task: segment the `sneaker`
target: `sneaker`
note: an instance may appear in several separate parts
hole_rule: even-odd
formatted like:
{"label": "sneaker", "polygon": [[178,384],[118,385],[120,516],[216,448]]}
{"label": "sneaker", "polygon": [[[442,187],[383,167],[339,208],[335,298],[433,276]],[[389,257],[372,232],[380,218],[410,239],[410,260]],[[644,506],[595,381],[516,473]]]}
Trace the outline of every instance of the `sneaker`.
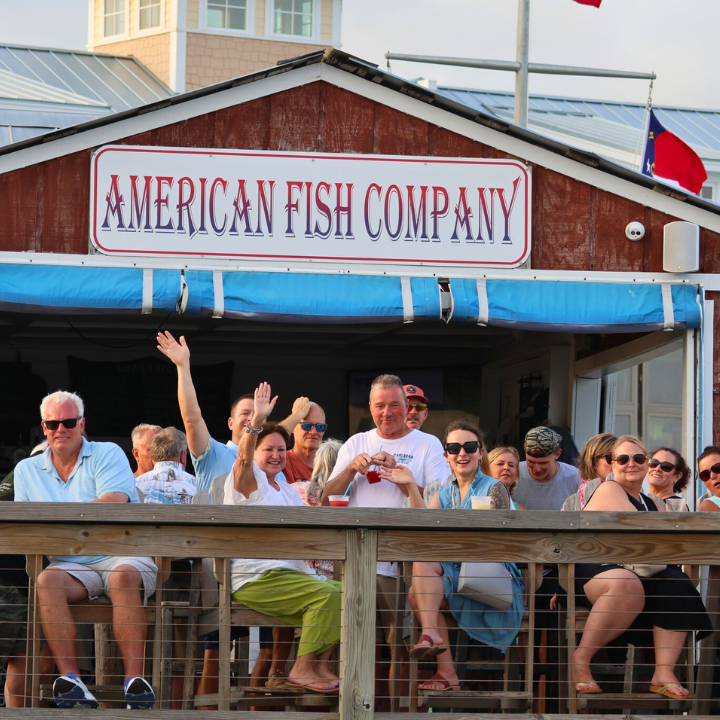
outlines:
{"label": "sneaker", "polygon": [[137,676],[126,680],[124,687],[125,698],[127,705],[127,709],[151,709],[155,703],[156,697],[153,688],[143,677]]}
{"label": "sneaker", "polygon": [[98,708],[98,702],[85,685],[72,671],[66,675],[59,676],[53,683],[53,694],[56,705],[60,708],[70,708],[79,707]]}

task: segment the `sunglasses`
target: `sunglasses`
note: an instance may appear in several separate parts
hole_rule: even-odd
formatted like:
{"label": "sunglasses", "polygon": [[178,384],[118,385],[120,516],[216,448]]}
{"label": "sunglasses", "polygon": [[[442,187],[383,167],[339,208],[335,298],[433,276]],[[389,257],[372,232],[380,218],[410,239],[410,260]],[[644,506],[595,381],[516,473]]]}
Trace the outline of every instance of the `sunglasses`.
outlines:
{"label": "sunglasses", "polygon": [[61,424],[67,429],[72,429],[76,427],[78,421],[83,418],[79,417],[74,418],[70,418],[61,420],[44,420],[42,421],[45,426],[48,430],[55,431],[58,429]]}
{"label": "sunglasses", "polygon": [[408,408],[409,410],[413,410],[413,409],[419,412],[425,411],[427,409],[428,405],[424,403],[409,403]]}
{"label": "sunglasses", "polygon": [[663,472],[668,473],[673,471],[677,469],[676,465],[670,462],[666,461],[662,462],[655,458],[648,459],[648,464],[651,469],[660,468]]}
{"label": "sunglasses", "polygon": [[608,454],[600,455],[595,457],[594,460],[596,461],[601,459],[605,459],[608,464],[612,464],[612,456],[609,452]]}
{"label": "sunglasses", "polygon": [[310,432],[314,426],[318,433],[324,433],[328,426],[326,423],[319,423],[303,422],[299,424],[301,425],[302,430]]}
{"label": "sunglasses", "polygon": [[463,450],[468,454],[472,454],[478,451],[480,444],[478,441],[470,441],[463,443],[447,443],[444,447],[447,453],[451,455],[457,455]]}
{"label": "sunglasses", "polygon": [[627,465],[631,458],[637,465],[642,465],[646,463],[648,459],[646,455],[641,453],[638,453],[633,455],[629,455],[625,454],[617,456],[614,461],[620,466]]}
{"label": "sunglasses", "polygon": [[701,480],[706,482],[710,480],[711,474],[720,474],[720,463],[717,463],[712,466],[699,472],[699,476]]}

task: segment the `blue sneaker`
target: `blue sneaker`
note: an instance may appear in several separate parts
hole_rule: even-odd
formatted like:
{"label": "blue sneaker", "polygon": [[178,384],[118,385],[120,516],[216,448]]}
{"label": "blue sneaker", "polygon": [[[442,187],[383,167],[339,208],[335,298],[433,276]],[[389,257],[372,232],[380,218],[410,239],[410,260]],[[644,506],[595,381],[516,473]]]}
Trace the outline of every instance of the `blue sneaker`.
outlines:
{"label": "blue sneaker", "polygon": [[125,698],[127,705],[127,709],[151,709],[156,701],[156,697],[154,691],[149,683],[143,677],[137,676],[129,679],[125,681],[124,690]]}
{"label": "blue sneaker", "polygon": [[72,671],[66,675],[59,676],[53,683],[53,694],[56,705],[60,708],[70,708],[79,707],[98,708],[98,702],[85,685]]}

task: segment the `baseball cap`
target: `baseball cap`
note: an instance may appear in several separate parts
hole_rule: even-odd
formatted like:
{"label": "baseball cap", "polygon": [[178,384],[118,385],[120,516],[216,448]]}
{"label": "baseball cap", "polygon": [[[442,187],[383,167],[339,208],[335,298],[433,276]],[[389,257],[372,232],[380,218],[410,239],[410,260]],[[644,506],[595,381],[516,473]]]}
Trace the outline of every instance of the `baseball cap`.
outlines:
{"label": "baseball cap", "polygon": [[428,404],[428,400],[425,396],[421,388],[417,387],[419,386],[409,384],[404,386],[404,391],[407,399],[413,398],[417,399],[424,403]]}
{"label": "baseball cap", "polygon": [[562,439],[561,436],[550,428],[545,426],[540,426],[530,430],[526,435],[524,443],[524,447],[526,454],[534,457],[546,457],[552,455],[560,448]]}

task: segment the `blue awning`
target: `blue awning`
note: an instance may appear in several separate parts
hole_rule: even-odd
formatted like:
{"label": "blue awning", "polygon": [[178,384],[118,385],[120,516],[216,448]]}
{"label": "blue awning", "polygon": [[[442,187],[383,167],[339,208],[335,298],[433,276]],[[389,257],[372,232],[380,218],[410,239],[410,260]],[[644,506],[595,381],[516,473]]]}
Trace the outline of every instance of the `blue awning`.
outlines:
{"label": "blue awning", "polygon": [[673,327],[684,328],[699,328],[702,320],[698,286],[684,284],[571,282],[531,280],[482,280],[452,279],[450,283],[453,300],[453,321],[478,322],[488,325],[537,330],[583,333],[592,332],[642,332]]}
{"label": "blue awning", "polygon": [[145,270],[138,268],[102,268],[86,266],[57,266],[33,264],[0,264],[0,310],[19,312],[35,312],[61,314],[126,313],[156,310],[169,312],[175,309],[181,287],[181,274],[179,270]]}
{"label": "blue awning", "polygon": [[[174,312],[268,321],[322,324],[347,323],[433,321],[442,318],[440,288],[436,278],[307,273],[147,269],[118,267],[56,266],[31,263],[0,265],[0,310],[69,314]],[[576,332],[644,332],[667,328],[697,328],[702,324],[698,287],[689,284],[572,282],[514,279],[451,279],[452,311],[450,321],[545,331]]]}

